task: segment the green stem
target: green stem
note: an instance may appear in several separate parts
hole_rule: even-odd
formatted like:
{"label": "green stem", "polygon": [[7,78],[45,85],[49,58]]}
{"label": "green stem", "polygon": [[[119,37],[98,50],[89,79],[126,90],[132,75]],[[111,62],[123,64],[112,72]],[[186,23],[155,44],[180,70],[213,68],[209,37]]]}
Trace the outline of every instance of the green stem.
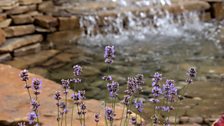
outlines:
{"label": "green stem", "polygon": [[125,109],[125,105],[123,105],[122,115],[120,125],[121,126],[123,121],[123,117]]}
{"label": "green stem", "polygon": [[59,126],[59,121],[60,121],[59,117],[60,119],[59,114],[59,101],[58,99],[58,102],[57,111],[58,109],[57,114],[57,118],[58,126]]}
{"label": "green stem", "polygon": [[73,118],[74,108],[74,104],[72,107],[71,120],[71,126],[73,125]]}
{"label": "green stem", "polygon": [[61,126],[63,126],[63,118],[64,114],[62,114],[61,122]]}
{"label": "green stem", "polygon": [[[32,101],[32,99],[31,94],[29,89],[30,88],[26,88],[28,93],[30,101],[31,103]],[[26,87],[28,87],[27,81],[25,81],[25,83]]]}
{"label": "green stem", "polygon": [[76,104],[77,106],[77,113],[79,117],[80,125],[82,126],[82,122],[81,117],[79,114],[79,108],[78,104]]}

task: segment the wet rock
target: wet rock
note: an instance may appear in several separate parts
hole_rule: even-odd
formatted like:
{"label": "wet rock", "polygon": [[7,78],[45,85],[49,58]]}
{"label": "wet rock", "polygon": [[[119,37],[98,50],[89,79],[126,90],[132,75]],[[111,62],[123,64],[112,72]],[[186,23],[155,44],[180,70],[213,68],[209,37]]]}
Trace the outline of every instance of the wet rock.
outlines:
{"label": "wet rock", "polygon": [[35,21],[34,21],[36,25],[41,26],[39,27],[47,28],[56,27],[58,25],[58,21],[57,18],[55,18],[51,16],[36,16],[35,19]]}
{"label": "wet rock", "polygon": [[189,119],[189,123],[196,123],[200,124],[203,123],[203,118],[201,117],[190,117]]}
{"label": "wet rock", "polygon": [[38,11],[39,11],[46,14],[51,13],[53,12],[55,8],[53,2],[51,1],[44,1],[38,5]]}
{"label": "wet rock", "polygon": [[37,35],[31,35],[20,37],[10,39],[6,39],[8,40],[0,47],[0,52],[11,52],[16,49],[27,45],[37,43],[42,41],[43,40],[43,36],[41,35],[35,34]]}
{"label": "wet rock", "polygon": [[26,5],[37,4],[42,2],[42,0],[19,0],[19,3],[22,5]]}
{"label": "wet rock", "polygon": [[64,43],[64,44],[70,42],[72,42],[76,40],[80,37],[81,33],[81,31],[77,30],[73,30],[69,31],[63,31],[55,32],[51,34],[50,33],[47,37],[47,41],[50,42],[54,43],[57,47],[57,45],[60,46]]}
{"label": "wet rock", "polygon": [[72,58],[73,58],[74,54],[66,53],[62,53],[54,57],[59,61],[64,62],[71,62]]}
{"label": "wet rock", "polygon": [[7,54],[0,54],[0,62],[4,62],[8,61],[12,59],[12,57],[10,53],[5,53]]}
{"label": "wet rock", "polygon": [[71,16],[73,17],[59,17],[59,30],[63,31],[66,30],[72,30],[80,28],[79,27],[79,18],[75,16]]}
{"label": "wet rock", "polygon": [[10,10],[8,10],[5,12],[9,15],[21,14],[32,11],[35,11],[37,7],[36,5],[28,5],[26,6],[19,6]]}
{"label": "wet rock", "polygon": [[180,123],[184,124],[188,123],[190,118],[187,116],[183,116],[181,117],[180,118]]}
{"label": "wet rock", "polygon": [[19,6],[18,0],[1,0],[0,3],[0,9],[5,10],[9,10],[14,8],[18,6]]}
{"label": "wet rock", "polygon": [[27,56],[13,58],[15,59],[12,61],[7,62],[7,64],[11,65],[15,67],[23,69],[29,67],[35,66],[36,65],[41,64],[54,56],[59,52],[56,50],[45,50],[47,51],[42,51],[36,54],[27,55]]}
{"label": "wet rock", "polygon": [[40,51],[41,49],[41,45],[42,44],[39,43],[35,44],[23,47],[15,50],[13,54],[15,55],[13,56],[23,56],[29,54],[36,53]]}
{"label": "wet rock", "polygon": [[6,34],[6,37],[15,37],[25,35],[31,34],[35,32],[35,26],[33,25],[21,25],[19,26],[11,26],[3,29]]}
{"label": "wet rock", "polygon": [[13,19],[6,19],[0,22],[0,28],[5,28],[9,26],[11,24],[12,20]]}
{"label": "wet rock", "polygon": [[3,44],[6,40],[5,33],[1,28],[0,31],[0,45],[4,45]]}

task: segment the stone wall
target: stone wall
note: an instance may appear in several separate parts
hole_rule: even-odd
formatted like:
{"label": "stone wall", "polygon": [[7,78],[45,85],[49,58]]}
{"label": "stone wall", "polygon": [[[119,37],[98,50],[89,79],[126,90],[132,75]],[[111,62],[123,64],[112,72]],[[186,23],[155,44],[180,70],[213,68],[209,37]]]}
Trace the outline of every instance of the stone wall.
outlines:
{"label": "stone wall", "polygon": [[[108,2],[100,3],[93,2],[83,3],[73,3],[57,6],[56,7],[52,0],[0,0],[0,62],[2,62],[13,59],[14,57],[26,55],[32,53],[38,52],[42,49],[46,49],[50,46],[45,45],[56,45],[65,44],[64,42],[77,40],[75,39],[80,36],[82,31],[85,31],[85,28],[81,28],[79,23],[80,17],[88,15],[97,15],[99,18],[98,23],[100,28],[103,24],[105,17],[111,17],[116,16],[118,12],[123,13],[130,11],[133,13],[137,14],[140,12],[144,12],[148,13],[150,11],[150,7],[138,8],[125,8],[116,10],[117,4]],[[182,0],[181,2],[173,4],[172,6],[167,7],[163,7],[160,9],[165,9],[173,13],[179,13],[186,10],[192,11],[196,10],[201,11],[208,10],[211,8],[207,2],[198,1],[192,0]],[[222,17],[217,14],[223,13],[218,8],[220,8],[220,4],[214,4],[214,1],[209,4],[214,8],[212,8],[215,13],[215,17]],[[210,10],[202,17],[206,19],[211,18],[212,14]],[[184,6],[185,10],[181,10]]]}

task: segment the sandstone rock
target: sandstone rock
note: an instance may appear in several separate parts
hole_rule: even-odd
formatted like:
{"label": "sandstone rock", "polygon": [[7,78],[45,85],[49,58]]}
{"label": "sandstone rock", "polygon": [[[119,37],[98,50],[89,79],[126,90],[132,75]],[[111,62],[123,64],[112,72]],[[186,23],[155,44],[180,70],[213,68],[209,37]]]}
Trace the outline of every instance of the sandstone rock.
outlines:
{"label": "sandstone rock", "polygon": [[13,66],[14,66],[14,67],[23,69],[26,68],[31,67],[33,66],[42,64],[60,52],[56,51],[58,50],[44,50],[46,51],[42,51],[38,53],[24,56],[19,57],[15,57],[13,61],[10,61],[6,63]]}
{"label": "sandstone rock", "polygon": [[185,116],[181,116],[183,117],[180,117],[180,123],[181,123],[185,124],[189,122],[189,117]]}
{"label": "sandstone rock", "polygon": [[52,13],[53,12],[55,8],[53,2],[51,1],[44,1],[38,5],[38,11],[42,12],[43,13],[47,13],[45,14]]}
{"label": "sandstone rock", "polygon": [[14,8],[18,6],[19,6],[18,0],[1,0],[0,3],[0,9],[5,10],[9,10]]}
{"label": "sandstone rock", "polygon": [[35,30],[38,32],[42,33],[46,33],[55,32],[57,29],[53,27],[49,28],[45,28],[39,27],[37,26]]}
{"label": "sandstone rock", "polygon": [[40,51],[41,49],[41,45],[42,44],[39,43],[35,44],[23,47],[15,50],[13,54],[15,55],[13,56],[23,56],[29,54],[36,53]]}
{"label": "sandstone rock", "polygon": [[190,117],[189,119],[189,123],[196,123],[200,124],[203,123],[203,118],[201,117]]}
{"label": "sandstone rock", "polygon": [[22,5],[28,5],[33,4],[37,4],[42,2],[42,0],[19,0],[19,3]]}
{"label": "sandstone rock", "polygon": [[224,18],[224,14],[223,1],[219,1],[221,2],[216,2],[212,5],[214,8],[214,15],[217,20],[222,20]]}
{"label": "sandstone rock", "polygon": [[35,32],[35,26],[33,25],[22,25],[18,26],[13,26],[2,29],[5,31],[6,35],[6,37],[14,37],[18,36],[27,35]]}
{"label": "sandstone rock", "polygon": [[79,18],[74,16],[70,17],[59,17],[59,30],[63,31],[64,30],[74,30],[75,28],[79,28]]}
{"label": "sandstone rock", "polygon": [[43,40],[43,36],[41,35],[36,34],[38,35],[31,35],[20,37],[10,39],[6,39],[8,40],[0,47],[0,52],[11,52],[16,49],[21,47],[35,43],[41,42]]}
{"label": "sandstone rock", "polygon": [[13,18],[13,23],[16,24],[24,24],[33,23],[34,21],[34,16],[42,15],[38,12],[36,11],[32,11],[34,12],[30,12],[25,14],[15,15],[11,16],[12,20]]}
{"label": "sandstone rock", "polygon": [[4,62],[8,61],[12,59],[12,55],[11,57],[10,53],[5,53],[7,54],[0,54],[0,62]]}
{"label": "sandstone rock", "polygon": [[36,24],[41,27],[47,28],[56,27],[58,25],[58,21],[57,18],[55,18],[51,16],[36,16],[35,19],[35,24]]}
{"label": "sandstone rock", "polygon": [[4,43],[6,39],[5,34],[5,33],[1,28],[0,31],[0,46]]}
{"label": "sandstone rock", "polygon": [[28,5],[26,6],[19,6],[10,10],[6,11],[6,12],[8,15],[21,14],[32,11],[35,11],[37,7],[36,5]]}
{"label": "sandstone rock", "polygon": [[47,36],[47,41],[50,42],[51,42],[57,45],[57,43],[60,47],[60,44],[69,42],[77,40],[80,36],[81,35],[81,31],[79,30],[73,30],[71,31],[61,31],[50,34]]}
{"label": "sandstone rock", "polygon": [[1,13],[0,16],[0,22],[4,21],[7,17],[8,16],[4,13]]}
{"label": "sandstone rock", "polygon": [[0,22],[0,28],[5,28],[9,26],[11,24],[12,20],[13,19],[7,19]]}

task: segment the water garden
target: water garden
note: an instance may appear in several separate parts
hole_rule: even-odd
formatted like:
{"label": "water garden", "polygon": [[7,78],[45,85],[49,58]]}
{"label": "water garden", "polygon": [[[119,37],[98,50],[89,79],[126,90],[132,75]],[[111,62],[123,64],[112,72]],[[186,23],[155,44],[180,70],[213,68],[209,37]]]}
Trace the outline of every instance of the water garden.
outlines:
{"label": "water garden", "polygon": [[31,125],[56,126],[145,126],[157,125],[194,126],[222,126],[224,121],[223,115],[224,111],[224,54],[223,50],[224,36],[224,16],[223,1],[219,0],[98,0],[94,1],[64,0],[1,0],[0,5],[0,62],[0,70],[2,74],[0,78],[0,96],[2,100],[0,112],[0,126],[27,126]]}

